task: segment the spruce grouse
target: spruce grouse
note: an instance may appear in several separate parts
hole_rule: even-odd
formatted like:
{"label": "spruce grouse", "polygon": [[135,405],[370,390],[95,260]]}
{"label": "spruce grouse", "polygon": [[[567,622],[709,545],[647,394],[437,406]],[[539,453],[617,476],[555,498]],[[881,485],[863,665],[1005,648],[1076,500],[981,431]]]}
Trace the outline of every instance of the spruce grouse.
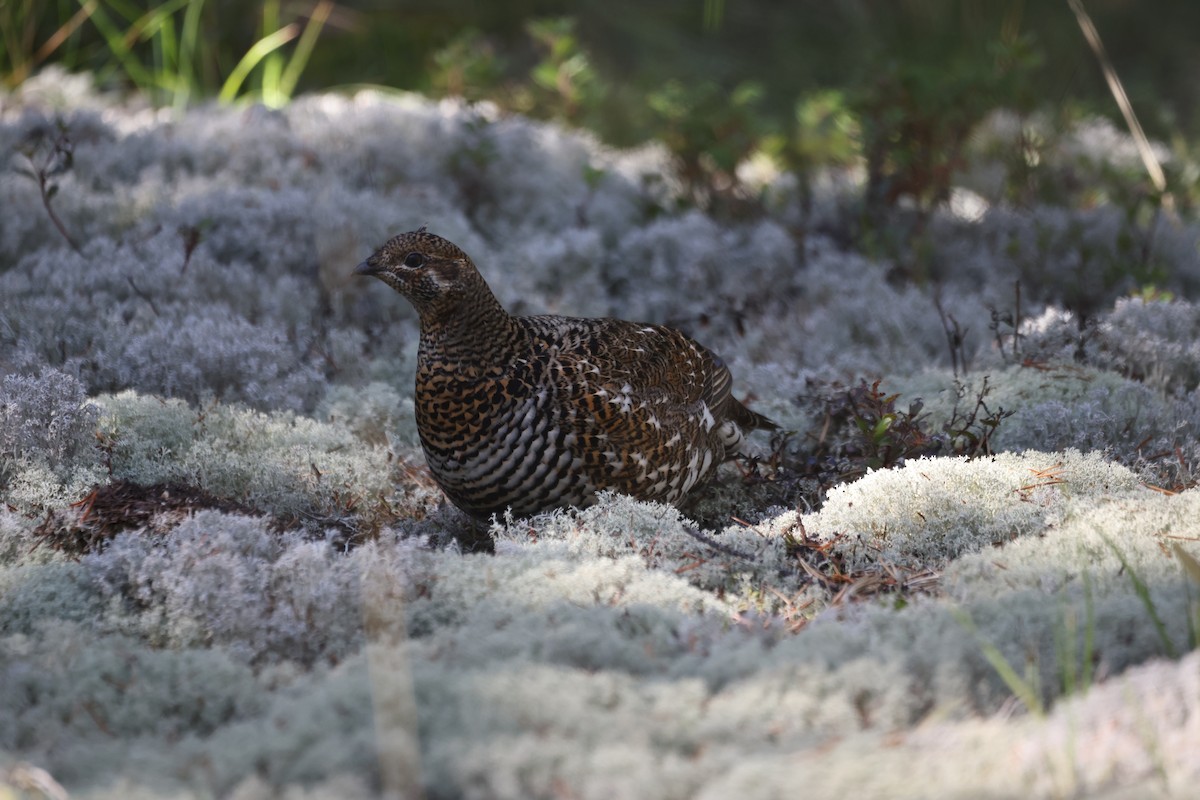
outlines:
{"label": "spruce grouse", "polygon": [[518,517],[560,507],[589,505],[598,491],[613,490],[641,499],[675,503],[712,472],[725,457],[740,450],[746,430],[777,428],[773,422],[747,408],[731,394],[731,374],[719,357],[673,328],[611,319],[588,319],[549,315],[520,317],[506,313],[468,256],[454,244],[422,229],[394,237],[357,267],[356,274],[376,276],[407,298],[420,315],[420,335],[415,395],[416,425],[433,477],[456,506],[481,519],[509,509]]}

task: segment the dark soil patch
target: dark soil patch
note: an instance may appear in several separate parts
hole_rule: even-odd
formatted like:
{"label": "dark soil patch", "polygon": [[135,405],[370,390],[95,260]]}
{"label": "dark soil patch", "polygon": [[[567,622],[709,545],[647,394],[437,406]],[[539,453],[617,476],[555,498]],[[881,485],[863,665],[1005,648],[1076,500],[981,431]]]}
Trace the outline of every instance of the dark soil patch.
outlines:
{"label": "dark soil patch", "polygon": [[162,483],[143,485],[121,480],[94,487],[87,496],[74,503],[66,510],[49,512],[33,533],[37,540],[57,550],[73,555],[81,555],[102,549],[105,543],[123,531],[141,527],[157,534],[168,531],[199,510],[212,509],[228,513],[262,516],[260,512],[238,503],[218,497],[204,490],[181,483]]}

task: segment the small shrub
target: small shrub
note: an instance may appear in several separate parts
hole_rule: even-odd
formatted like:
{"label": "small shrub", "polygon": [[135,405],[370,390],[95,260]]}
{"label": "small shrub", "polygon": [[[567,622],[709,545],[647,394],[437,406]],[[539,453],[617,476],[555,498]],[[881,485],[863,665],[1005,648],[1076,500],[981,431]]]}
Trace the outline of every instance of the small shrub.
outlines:
{"label": "small shrub", "polygon": [[905,408],[897,406],[901,394],[882,392],[880,379],[869,384],[864,380],[848,388],[839,383],[810,382],[811,393],[798,398],[799,405],[820,415],[817,433],[809,433],[810,441],[800,442],[793,453],[775,454],[785,470],[819,477],[826,486],[855,479],[871,471],[903,465],[907,459],[937,455],[987,456],[993,452],[992,438],[1003,421],[1013,413],[998,407],[993,412],[986,399],[990,390],[986,377],[968,402],[969,387],[956,382],[957,398],[948,419],[933,431],[922,400],[916,399]]}
{"label": "small shrub", "polygon": [[39,460],[60,476],[65,477],[80,461],[89,461],[97,454],[95,434],[100,412],[98,407],[88,401],[83,385],[75,377],[47,367],[37,377],[8,374],[0,378],[0,489],[13,476],[20,463]]}

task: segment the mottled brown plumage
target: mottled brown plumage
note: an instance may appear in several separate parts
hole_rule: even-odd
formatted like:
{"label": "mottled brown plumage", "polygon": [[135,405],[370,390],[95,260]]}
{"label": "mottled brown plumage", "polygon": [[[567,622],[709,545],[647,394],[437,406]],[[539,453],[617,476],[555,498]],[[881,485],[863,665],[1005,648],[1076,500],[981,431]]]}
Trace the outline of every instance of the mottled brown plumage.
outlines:
{"label": "mottled brown plumage", "polygon": [[415,398],[417,427],[430,470],[453,503],[475,516],[484,517],[510,509],[518,516],[559,507],[589,505],[598,491],[613,490],[644,499],[674,503],[714,471],[727,455],[739,451],[745,431],[776,426],[732,397],[730,371],[716,355],[673,328],[609,319],[588,319],[553,316],[514,317],[502,308],[469,258],[459,247],[422,229],[393,238],[357,267],[356,273],[377,277],[408,298],[419,314],[421,327]]}

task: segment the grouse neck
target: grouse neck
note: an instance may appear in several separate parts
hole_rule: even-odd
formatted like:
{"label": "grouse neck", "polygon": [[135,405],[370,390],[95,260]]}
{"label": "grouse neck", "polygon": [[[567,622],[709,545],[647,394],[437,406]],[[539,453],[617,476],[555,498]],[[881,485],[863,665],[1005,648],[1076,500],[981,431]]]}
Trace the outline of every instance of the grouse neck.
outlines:
{"label": "grouse neck", "polygon": [[437,353],[442,359],[475,363],[494,363],[508,360],[504,354],[511,354],[520,342],[522,330],[518,323],[503,307],[484,284],[476,291],[471,292],[458,303],[437,313],[424,315],[421,320],[421,350],[430,353]]}

